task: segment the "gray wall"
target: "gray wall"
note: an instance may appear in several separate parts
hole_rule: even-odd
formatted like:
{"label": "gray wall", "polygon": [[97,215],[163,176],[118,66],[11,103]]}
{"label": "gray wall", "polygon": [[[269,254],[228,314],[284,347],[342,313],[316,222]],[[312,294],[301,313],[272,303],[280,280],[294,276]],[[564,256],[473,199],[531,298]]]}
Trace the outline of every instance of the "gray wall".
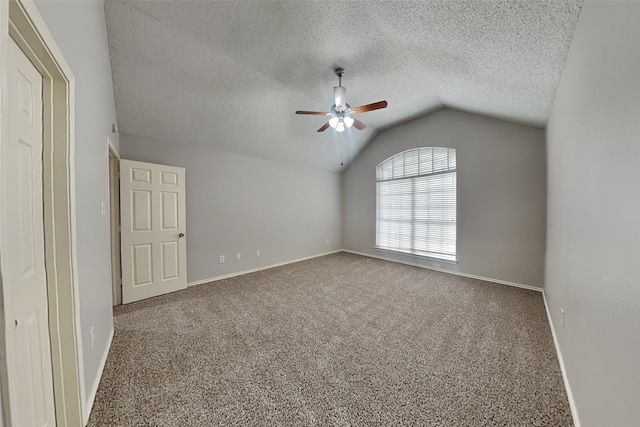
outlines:
{"label": "gray wall", "polygon": [[[341,178],[339,173],[307,169],[283,163],[205,149],[193,148],[129,134],[121,133],[121,157],[127,159],[185,167],[186,177],[188,282],[193,282],[341,249]],[[218,264],[218,255],[226,255],[225,264]],[[242,254],[242,260],[235,260],[238,252]],[[258,249],[262,252],[260,257],[255,256]]]}
{"label": "gray wall", "polygon": [[[103,3],[97,1],[79,2],[36,1],[36,5],[53,37],[74,74],[76,81],[75,114],[75,173],[78,265],[80,312],[86,390],[87,396],[98,379],[99,366],[105,351],[109,334],[113,328],[109,256],[109,216],[101,216],[100,203],[107,200],[107,172],[106,136],[111,135],[111,124],[116,121]],[[90,327],[95,327],[95,349],[91,351],[89,335]]]}
{"label": "gray wall", "polygon": [[[585,2],[556,96],[547,129],[549,186],[547,255],[546,260],[548,281],[545,292],[582,427],[613,427],[640,426],[640,93],[640,2]],[[565,324],[563,329],[560,313],[561,308],[565,310]]]}
{"label": "gray wall", "polygon": [[442,146],[457,149],[457,204],[458,208],[457,241],[458,263],[453,264],[437,261],[442,269],[537,287],[543,287],[546,199],[544,130],[448,109],[444,109],[400,126],[381,132],[344,173],[344,247],[350,250],[433,267],[433,261],[374,250],[376,229],[376,165],[394,154],[412,148],[424,146]]}

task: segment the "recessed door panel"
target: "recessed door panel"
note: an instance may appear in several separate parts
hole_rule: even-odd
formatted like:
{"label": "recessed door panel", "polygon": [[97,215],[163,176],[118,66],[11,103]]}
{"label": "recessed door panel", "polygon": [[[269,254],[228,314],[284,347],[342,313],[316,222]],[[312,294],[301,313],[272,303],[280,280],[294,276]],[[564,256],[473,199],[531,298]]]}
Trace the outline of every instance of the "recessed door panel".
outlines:
{"label": "recessed door panel", "polygon": [[131,222],[133,226],[132,231],[138,232],[143,231],[152,231],[152,192],[147,190],[133,190],[131,194],[133,208],[131,213],[132,217]]}
{"label": "recessed door panel", "polygon": [[137,169],[131,169],[131,181],[134,182],[147,183],[151,183],[151,170],[145,169],[139,169],[135,168]]}
{"label": "recessed door panel", "polygon": [[21,238],[19,243],[21,248],[19,252],[21,255],[22,276],[25,279],[36,272],[35,246],[34,201],[35,194],[33,178],[34,174],[33,165],[34,165],[33,152],[33,147],[28,143],[18,139],[17,144],[12,142],[17,150],[18,172],[18,180],[17,185],[21,196],[17,202],[20,212],[18,220]]}
{"label": "recessed door panel", "polygon": [[133,258],[133,273],[134,275],[133,286],[142,286],[151,284],[153,282],[152,251],[152,244],[142,244],[133,246],[133,250],[132,254]]}
{"label": "recessed door panel", "polygon": [[177,185],[178,183],[178,174],[176,173],[163,171],[162,173],[161,171],[161,180],[162,184],[169,185]]}
{"label": "recessed door panel", "polygon": [[165,280],[173,279],[178,277],[179,269],[179,254],[178,241],[173,241],[169,242],[162,242],[162,269],[163,275],[162,279]]}
{"label": "recessed door panel", "polygon": [[178,192],[161,192],[162,200],[162,207],[161,211],[162,221],[162,230],[178,230]]}
{"label": "recessed door panel", "polygon": [[33,86],[28,77],[23,74],[19,69],[18,71],[17,80],[19,109],[23,117],[29,124],[33,124],[33,100],[34,96],[33,91]]}
{"label": "recessed door panel", "polygon": [[43,384],[46,366],[43,366],[41,355],[43,351],[42,345],[43,339],[43,334],[48,332],[41,329],[41,325],[46,324],[41,318],[39,309],[36,310],[24,319],[24,324],[18,326],[23,329],[21,334],[20,353],[24,354],[25,358],[20,362],[24,364],[24,377],[20,379],[20,398],[25,400],[24,414],[29,421],[23,425],[34,425],[38,426],[47,425],[46,420],[46,405],[45,396],[42,392],[40,384]]}

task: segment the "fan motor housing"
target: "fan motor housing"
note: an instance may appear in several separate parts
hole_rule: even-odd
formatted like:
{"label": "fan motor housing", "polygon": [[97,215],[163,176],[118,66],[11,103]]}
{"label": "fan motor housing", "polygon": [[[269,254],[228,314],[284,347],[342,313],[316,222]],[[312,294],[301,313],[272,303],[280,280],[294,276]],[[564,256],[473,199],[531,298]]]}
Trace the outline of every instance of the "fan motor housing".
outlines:
{"label": "fan motor housing", "polygon": [[341,86],[336,86],[338,87],[334,87],[335,107],[336,110],[340,112],[344,111],[347,109],[346,98],[346,88],[345,88]]}
{"label": "fan motor housing", "polygon": [[338,110],[337,106],[334,103],[331,108],[331,113],[334,115],[339,116],[343,116],[349,113],[351,106],[349,105],[351,104],[345,103],[345,108],[342,110]]}

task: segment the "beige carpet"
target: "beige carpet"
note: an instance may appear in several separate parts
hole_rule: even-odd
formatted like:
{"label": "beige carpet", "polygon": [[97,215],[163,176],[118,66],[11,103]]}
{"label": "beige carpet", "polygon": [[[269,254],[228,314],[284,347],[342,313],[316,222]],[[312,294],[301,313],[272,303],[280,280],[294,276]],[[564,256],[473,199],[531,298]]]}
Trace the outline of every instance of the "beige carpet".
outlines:
{"label": "beige carpet", "polygon": [[426,270],[345,253],[340,253],[198,286],[180,292],[116,308],[114,340],[88,425],[93,426],[333,425],[524,426],[571,426],[572,422],[541,293]]}

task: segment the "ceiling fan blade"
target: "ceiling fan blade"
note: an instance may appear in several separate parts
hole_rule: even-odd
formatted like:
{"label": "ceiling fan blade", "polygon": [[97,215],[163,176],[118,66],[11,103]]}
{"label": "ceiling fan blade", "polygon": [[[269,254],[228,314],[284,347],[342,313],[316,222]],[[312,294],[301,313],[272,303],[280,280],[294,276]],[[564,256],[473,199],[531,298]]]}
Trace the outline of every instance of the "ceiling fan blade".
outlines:
{"label": "ceiling fan blade", "polygon": [[353,123],[353,127],[354,127],[359,130],[362,130],[366,128],[366,124],[365,124],[357,119],[353,118],[354,122]]}
{"label": "ceiling fan blade", "polygon": [[381,101],[365,105],[356,107],[352,107],[350,110],[350,114],[357,114],[366,112],[379,109],[386,108],[388,104],[386,100],[382,100],[384,101]]}
{"label": "ceiling fan blade", "polygon": [[331,115],[331,113],[330,112],[326,112],[308,111],[300,111],[300,110],[295,112],[296,114],[309,115]]}
{"label": "ceiling fan blade", "polygon": [[330,125],[328,121],[327,123],[325,123],[322,127],[317,130],[317,132],[322,132],[326,130]]}

